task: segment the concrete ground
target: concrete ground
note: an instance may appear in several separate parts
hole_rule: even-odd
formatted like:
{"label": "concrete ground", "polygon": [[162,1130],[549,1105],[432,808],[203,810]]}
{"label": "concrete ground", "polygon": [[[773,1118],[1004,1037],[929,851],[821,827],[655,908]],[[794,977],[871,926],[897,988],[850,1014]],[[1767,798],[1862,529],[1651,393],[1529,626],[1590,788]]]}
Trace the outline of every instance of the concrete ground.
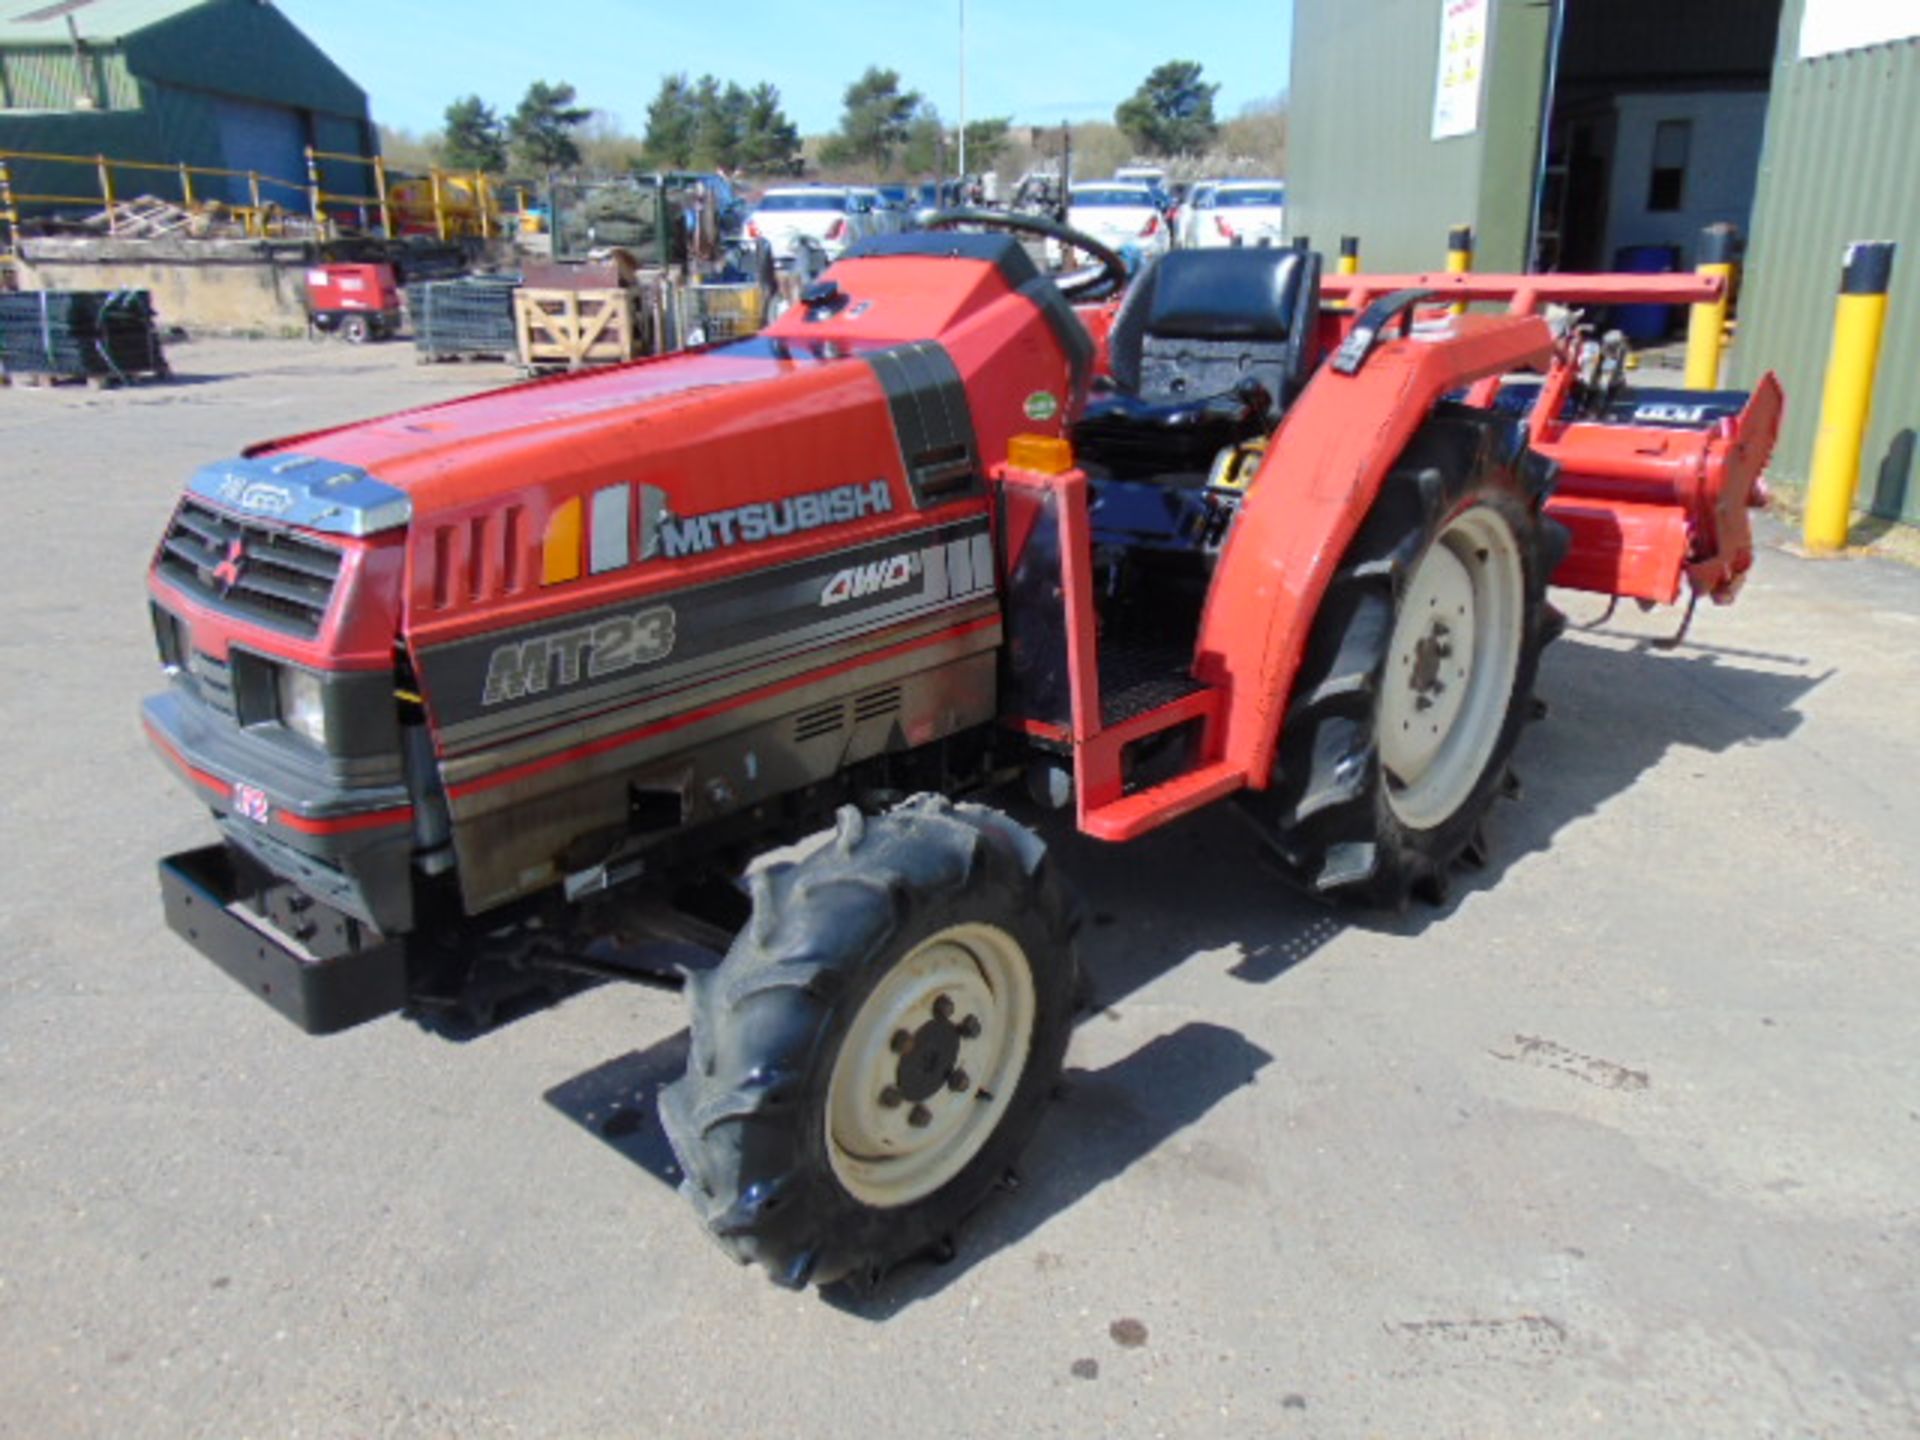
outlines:
{"label": "concrete ground", "polygon": [[208,839],[205,817],[144,748],[135,703],[159,682],[141,596],[145,561],[188,471],[245,443],[509,378],[500,366],[416,367],[405,349],[206,342],[176,348],[177,386],[0,392],[8,555],[1,576],[6,853],[0,913],[11,959],[0,979],[0,1434],[12,1436],[850,1435],[1899,1437],[1920,1434],[1920,604],[1920,574],[1875,559],[1813,563],[1786,553],[1772,528],[1749,594],[1670,654],[1646,646],[1671,618],[1631,614],[1553,648],[1540,686],[1553,711],[1522,743],[1523,800],[1499,809],[1494,863],[1443,912],[1349,924],[1282,891],[1228,816],[1206,815],[1125,850],[1058,838],[1098,917],[1087,942],[1103,1008],[1076,1033],[1069,1088],[1028,1159],[1025,1186],[976,1217],[952,1265],[911,1269],[863,1305],[783,1292],[719,1256],[672,1191],[651,1095],[685,1055],[677,997],[608,987],[464,1045],[393,1020],[310,1041],[164,931],[151,868],[158,855]]}

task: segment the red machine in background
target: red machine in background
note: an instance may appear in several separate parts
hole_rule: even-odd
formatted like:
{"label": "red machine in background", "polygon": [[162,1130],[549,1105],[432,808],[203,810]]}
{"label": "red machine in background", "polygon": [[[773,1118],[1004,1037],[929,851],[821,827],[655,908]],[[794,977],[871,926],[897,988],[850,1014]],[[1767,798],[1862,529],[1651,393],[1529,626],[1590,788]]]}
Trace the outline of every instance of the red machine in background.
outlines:
{"label": "red machine in background", "polygon": [[393,267],[385,263],[328,263],[308,268],[306,273],[307,307],[310,327],[314,332],[339,335],[353,345],[387,338],[399,332],[402,316],[402,302]]}

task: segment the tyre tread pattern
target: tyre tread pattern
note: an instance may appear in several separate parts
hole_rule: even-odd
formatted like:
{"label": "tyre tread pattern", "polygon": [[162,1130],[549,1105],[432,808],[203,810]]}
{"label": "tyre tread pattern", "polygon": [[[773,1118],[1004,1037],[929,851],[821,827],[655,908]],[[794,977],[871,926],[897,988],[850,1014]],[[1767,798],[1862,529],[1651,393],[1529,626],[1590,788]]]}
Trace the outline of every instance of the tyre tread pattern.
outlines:
{"label": "tyre tread pattern", "polygon": [[[1030,1136],[1061,1069],[1078,981],[1074,947],[1080,912],[1036,835],[990,808],[921,794],[876,817],[845,806],[828,838],[797,862],[756,865],[748,875],[754,913],[717,970],[689,976],[692,1042],[687,1074],[660,1092],[659,1116],[684,1177],[680,1188],[712,1237],[741,1263],[759,1263],[782,1286],[876,1281],[895,1264],[946,1243],[954,1228],[994,1188]],[[961,1173],[932,1194],[891,1210],[863,1205],[838,1185],[826,1155],[823,1111],[839,1034],[886,968],[924,935],[974,918],[999,924],[1021,942],[1033,969],[1037,1009],[1026,1069],[999,1126]]]}
{"label": "tyre tread pattern", "polygon": [[[1444,904],[1455,866],[1485,864],[1484,813],[1502,789],[1520,725],[1535,712],[1531,694],[1540,651],[1563,627],[1559,612],[1545,601],[1545,583],[1566,551],[1566,532],[1541,510],[1557,477],[1556,465],[1524,447],[1523,433],[1510,420],[1444,401],[1418,432],[1391,473],[1338,568],[1314,624],[1283,727],[1273,786],[1264,794],[1245,797],[1284,872],[1300,887],[1322,898],[1398,910],[1413,896]],[[1453,512],[1489,496],[1505,507],[1522,548],[1525,588],[1519,667],[1503,730],[1481,782],[1455,815],[1431,832],[1415,834],[1398,825],[1385,801],[1385,783],[1374,738],[1377,707],[1400,597],[1416,564]]]}

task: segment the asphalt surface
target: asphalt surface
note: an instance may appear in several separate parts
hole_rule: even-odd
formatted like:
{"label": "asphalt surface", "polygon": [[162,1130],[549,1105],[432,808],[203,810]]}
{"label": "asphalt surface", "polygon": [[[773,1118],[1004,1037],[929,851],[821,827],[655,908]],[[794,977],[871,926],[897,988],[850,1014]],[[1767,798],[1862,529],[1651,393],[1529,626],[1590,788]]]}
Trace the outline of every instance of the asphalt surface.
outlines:
{"label": "asphalt surface", "polygon": [[1494,861],[1441,911],[1351,925],[1282,891],[1229,817],[1207,814],[1125,850],[1058,837],[1097,918],[1087,942],[1102,1007],[1074,1037],[1069,1086],[1027,1160],[1025,1185],[976,1217],[951,1265],[910,1269],[864,1304],[781,1292],[707,1243],[674,1193],[650,1096],[685,1056],[676,996],[607,987],[463,1045],[392,1019],[328,1040],[308,1040],[164,931],[152,863],[211,836],[204,815],[144,748],[135,706],[159,682],[143,606],[143,569],[180,483],[196,464],[258,440],[510,378],[500,366],[415,367],[406,348],[207,341],[176,349],[176,386],[0,392],[8,562],[1,568],[6,862],[0,884],[0,1433],[10,1436],[821,1435],[1059,1436],[1910,1436],[1920,1433],[1920,774],[1920,574],[1881,561],[1797,559],[1773,528],[1747,596],[1669,654],[1645,645],[1672,617],[1632,614],[1553,648],[1540,686],[1553,711],[1522,743],[1523,798],[1498,810]]}

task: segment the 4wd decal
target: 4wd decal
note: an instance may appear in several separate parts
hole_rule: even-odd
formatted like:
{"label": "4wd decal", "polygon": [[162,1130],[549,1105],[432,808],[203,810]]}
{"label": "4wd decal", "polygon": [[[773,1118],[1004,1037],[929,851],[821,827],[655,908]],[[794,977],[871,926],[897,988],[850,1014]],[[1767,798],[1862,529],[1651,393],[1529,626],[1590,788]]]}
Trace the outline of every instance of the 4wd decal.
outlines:
{"label": "4wd decal", "polygon": [[667,658],[675,646],[676,617],[673,608],[663,605],[569,629],[499,646],[490,654],[481,705],[490,706],[547,691],[550,686],[568,687],[585,679],[598,679]]}
{"label": "4wd decal", "polygon": [[910,584],[922,567],[917,553],[901,553],[888,558],[840,570],[829,579],[822,592],[819,604],[823,609]]}
{"label": "4wd decal", "polygon": [[890,512],[893,507],[891,488],[883,479],[803,493],[792,497],[683,517],[664,512],[659,517],[659,552],[666,558],[678,558],[739,544],[750,543]]}

